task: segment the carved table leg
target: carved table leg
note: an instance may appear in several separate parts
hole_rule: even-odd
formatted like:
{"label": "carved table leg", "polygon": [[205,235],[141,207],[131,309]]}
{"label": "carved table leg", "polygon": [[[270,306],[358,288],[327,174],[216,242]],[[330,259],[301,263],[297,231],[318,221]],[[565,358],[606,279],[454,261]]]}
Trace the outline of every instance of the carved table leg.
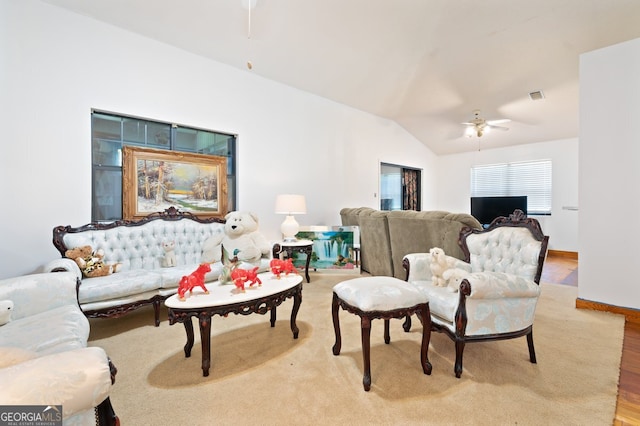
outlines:
{"label": "carved table leg", "polygon": [[275,327],[276,320],[277,314],[277,308],[275,305],[270,311],[270,323],[271,327]]}
{"label": "carved table leg", "polygon": [[302,297],[301,290],[300,286],[299,289],[293,296],[294,302],[291,315],[290,324],[294,339],[298,339],[299,330],[296,324],[297,313],[298,313],[301,303]]}
{"label": "carved table leg", "polygon": [[365,391],[369,391],[371,386],[370,356],[370,343],[371,323],[371,319],[367,317],[363,316],[361,319],[361,325],[363,360],[364,368],[363,385]]}
{"label": "carved table leg", "polygon": [[201,342],[202,352],[202,364],[203,376],[206,377],[209,375],[210,363],[210,351],[211,317],[206,316],[202,316],[199,321],[200,325]]}
{"label": "carved table leg", "polygon": [[308,249],[304,250],[306,257],[305,272],[305,276],[307,283],[310,283],[310,279],[309,270],[310,262],[312,255],[312,246],[309,246]]}
{"label": "carved table leg", "polygon": [[188,358],[191,356],[191,351],[194,344],[194,332],[193,325],[192,321],[190,317],[189,317],[184,320],[183,324],[186,332],[187,341],[184,347],[185,357]]}
{"label": "carved table leg", "polygon": [[385,344],[389,344],[390,342],[390,330],[389,332],[390,320],[388,319],[384,319],[384,340]]}
{"label": "carved table leg", "polygon": [[332,314],[335,336],[335,342],[332,351],[334,355],[339,355],[341,350],[341,338],[339,318],[338,312],[339,306],[338,296],[334,292],[332,303]]}

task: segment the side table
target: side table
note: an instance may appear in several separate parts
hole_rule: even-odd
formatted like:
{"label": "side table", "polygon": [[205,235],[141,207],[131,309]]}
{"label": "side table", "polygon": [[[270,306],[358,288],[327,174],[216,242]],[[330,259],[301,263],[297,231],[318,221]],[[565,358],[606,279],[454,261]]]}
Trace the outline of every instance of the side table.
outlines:
{"label": "side table", "polygon": [[288,242],[281,241],[273,245],[273,258],[281,258],[281,255],[286,255],[287,258],[291,258],[294,251],[295,252],[306,254],[305,272],[305,276],[307,283],[310,283],[309,267],[312,253],[313,241],[309,240],[296,240],[298,241]]}

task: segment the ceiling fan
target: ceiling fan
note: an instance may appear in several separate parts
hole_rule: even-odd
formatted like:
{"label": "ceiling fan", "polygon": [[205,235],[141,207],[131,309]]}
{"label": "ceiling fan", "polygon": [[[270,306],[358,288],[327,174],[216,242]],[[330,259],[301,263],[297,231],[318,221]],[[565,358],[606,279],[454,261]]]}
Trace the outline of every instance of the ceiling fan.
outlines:
{"label": "ceiling fan", "polygon": [[480,117],[480,110],[473,110],[474,118],[467,122],[460,123],[466,126],[465,132],[465,136],[470,137],[474,136],[481,137],[486,133],[492,130],[498,130],[505,131],[509,129],[506,127],[500,126],[497,124],[502,124],[512,121],[508,119],[486,120]]}

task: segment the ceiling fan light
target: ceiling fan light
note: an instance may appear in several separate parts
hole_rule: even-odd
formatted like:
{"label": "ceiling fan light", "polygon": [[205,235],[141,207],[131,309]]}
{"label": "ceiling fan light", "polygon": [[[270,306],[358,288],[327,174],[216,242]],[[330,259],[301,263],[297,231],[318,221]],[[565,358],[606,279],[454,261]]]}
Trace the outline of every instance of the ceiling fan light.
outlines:
{"label": "ceiling fan light", "polygon": [[467,126],[464,132],[464,136],[470,138],[475,135],[474,129],[472,126]]}

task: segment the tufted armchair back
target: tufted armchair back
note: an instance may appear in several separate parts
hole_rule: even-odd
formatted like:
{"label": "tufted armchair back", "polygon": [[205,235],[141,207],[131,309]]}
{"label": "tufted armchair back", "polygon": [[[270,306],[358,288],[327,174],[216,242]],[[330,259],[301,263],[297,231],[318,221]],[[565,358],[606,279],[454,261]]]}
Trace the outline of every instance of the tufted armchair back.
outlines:
{"label": "tufted armchair back", "polygon": [[135,222],[116,222],[108,224],[102,224],[92,223],[79,228],[65,227],[58,227],[54,229],[54,244],[63,256],[67,249],[90,244],[94,250],[102,249],[105,254],[104,259],[106,263],[121,263],[121,271],[144,269],[148,270],[160,268],[165,254],[162,245],[162,241],[174,241],[177,265],[187,265],[201,263],[202,245],[212,235],[224,235],[224,221],[220,220],[183,217],[178,218],[170,217],[151,217]]}
{"label": "tufted armchair back", "polygon": [[466,229],[461,232],[459,243],[465,255],[465,260],[470,263],[472,272],[502,272],[520,276],[539,283],[543,262],[547,247],[548,237],[544,236],[538,222],[532,219],[527,219],[522,212],[518,210],[508,218],[502,218],[495,221],[485,230],[478,230]]}

